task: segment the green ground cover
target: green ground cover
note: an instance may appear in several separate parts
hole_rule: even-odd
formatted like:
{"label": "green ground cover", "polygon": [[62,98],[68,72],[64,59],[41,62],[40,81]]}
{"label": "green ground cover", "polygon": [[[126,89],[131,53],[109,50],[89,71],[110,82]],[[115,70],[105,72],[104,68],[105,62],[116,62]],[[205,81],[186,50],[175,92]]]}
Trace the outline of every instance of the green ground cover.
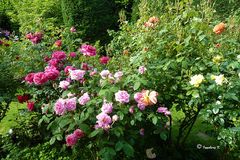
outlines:
{"label": "green ground cover", "polygon": [[10,108],[7,113],[6,115],[0,123],[0,134],[4,134],[8,132],[10,128],[14,127],[16,124],[16,122],[15,121],[20,111],[20,109],[26,108],[26,104],[21,104],[16,102],[12,102],[10,106]]}

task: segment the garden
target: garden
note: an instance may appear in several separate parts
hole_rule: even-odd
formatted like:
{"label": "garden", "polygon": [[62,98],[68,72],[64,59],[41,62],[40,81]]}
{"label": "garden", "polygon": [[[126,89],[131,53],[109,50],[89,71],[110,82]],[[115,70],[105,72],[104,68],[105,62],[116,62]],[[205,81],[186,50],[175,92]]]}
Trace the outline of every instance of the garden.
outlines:
{"label": "garden", "polygon": [[31,0],[0,0],[0,156],[0,160],[71,160],[75,159],[100,160],[128,159],[199,160],[235,160],[240,159],[240,6],[239,0]]}

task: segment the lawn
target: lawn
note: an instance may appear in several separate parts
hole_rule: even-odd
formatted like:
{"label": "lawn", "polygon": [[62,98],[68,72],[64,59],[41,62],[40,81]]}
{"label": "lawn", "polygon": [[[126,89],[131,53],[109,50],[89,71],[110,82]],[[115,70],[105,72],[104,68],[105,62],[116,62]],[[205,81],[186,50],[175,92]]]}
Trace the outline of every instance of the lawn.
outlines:
{"label": "lawn", "polygon": [[10,128],[14,127],[16,124],[16,122],[15,121],[18,116],[19,112],[19,109],[22,109],[26,107],[26,104],[21,104],[16,102],[12,102],[10,105],[10,108],[6,114],[6,115],[2,120],[0,123],[0,134],[4,134],[8,132]]}

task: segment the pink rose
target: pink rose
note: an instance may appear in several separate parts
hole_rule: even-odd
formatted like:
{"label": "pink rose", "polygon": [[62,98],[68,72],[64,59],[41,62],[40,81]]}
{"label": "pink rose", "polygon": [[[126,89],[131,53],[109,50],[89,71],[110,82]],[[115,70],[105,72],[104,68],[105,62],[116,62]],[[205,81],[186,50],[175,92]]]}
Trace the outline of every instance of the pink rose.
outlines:
{"label": "pink rose", "polygon": [[100,59],[100,63],[103,64],[107,64],[110,59],[108,56],[102,56]]}
{"label": "pink rose", "polygon": [[123,74],[123,72],[121,71],[119,71],[115,73],[114,76],[116,79],[116,81],[118,81],[122,78]]}
{"label": "pink rose", "polygon": [[36,73],[31,73],[27,74],[27,76],[25,77],[25,81],[29,84],[32,84],[33,82],[34,74]]}
{"label": "pink rose", "polygon": [[81,68],[81,69],[85,70],[89,70],[89,67],[87,63],[82,63]]}
{"label": "pink rose", "polygon": [[78,100],[78,101],[80,105],[85,105],[89,100],[90,102],[90,98],[88,94],[89,93],[84,93]]}
{"label": "pink rose", "polygon": [[104,102],[103,107],[102,105],[101,111],[108,114],[112,113],[113,108],[112,104],[114,103],[108,103]]}
{"label": "pink rose", "polygon": [[84,78],[85,72],[84,70],[69,70],[70,76],[71,79],[74,80],[82,80]]}
{"label": "pink rose", "polygon": [[94,70],[95,71],[90,72],[90,76],[93,76],[98,72]]}
{"label": "pink rose", "polygon": [[100,114],[96,116],[97,120],[97,122],[95,123],[97,123],[95,127],[97,129],[98,128],[102,128],[106,130],[108,130],[110,127],[111,122],[112,124],[112,120],[110,116],[103,112],[101,113]]}
{"label": "pink rose", "polygon": [[75,70],[77,69],[71,66],[66,66],[64,70],[65,74],[68,74],[69,72],[69,70]]}
{"label": "pink rose", "polygon": [[76,99],[78,98],[74,97],[72,98],[66,99],[65,102],[65,107],[67,110],[68,111],[72,111],[76,110]]}
{"label": "pink rose", "polygon": [[54,110],[57,115],[64,115],[65,111],[66,111],[65,104],[65,100],[61,98],[59,99],[58,99],[54,106]]}
{"label": "pink rose", "polygon": [[48,79],[44,72],[37,72],[39,73],[35,73],[33,78],[33,82],[37,85],[40,85],[45,83],[49,80]]}
{"label": "pink rose", "polygon": [[75,145],[77,143],[78,139],[75,134],[69,134],[71,135],[67,135],[66,140],[66,145],[71,147]]}
{"label": "pink rose", "polygon": [[128,92],[123,90],[122,92],[121,90],[116,93],[115,94],[115,100],[121,103],[128,103],[129,101],[130,95],[127,93]]}
{"label": "pink rose", "polygon": [[145,74],[143,73],[147,70],[144,66],[140,66],[138,70],[138,72],[141,74]]}
{"label": "pink rose", "polygon": [[48,62],[49,65],[51,66],[58,67],[59,60],[55,59],[50,59]]}
{"label": "pink rose", "polygon": [[162,113],[166,116],[171,114],[171,112],[167,109],[169,108],[163,107],[159,107],[157,110],[158,113]]}
{"label": "pink rose", "polygon": [[32,102],[28,101],[27,103],[27,107],[29,111],[33,111],[34,109],[34,102]]}
{"label": "pink rose", "polygon": [[83,55],[88,56],[95,56],[96,54],[96,48],[90,45],[83,44],[80,49],[80,53],[81,51],[83,53]]}
{"label": "pink rose", "polygon": [[84,137],[84,132],[80,129],[76,129],[73,134],[79,139],[83,137]]}
{"label": "pink rose", "polygon": [[45,74],[49,81],[50,80],[56,80],[60,74],[60,72],[54,67],[50,67],[45,70]]}
{"label": "pink rose", "polygon": [[102,78],[102,79],[106,79],[110,73],[110,71],[108,70],[103,70],[103,72],[102,70],[100,74]]}
{"label": "pink rose", "polygon": [[73,25],[70,29],[70,32],[74,33],[75,31],[76,33],[76,29]]}
{"label": "pink rose", "polygon": [[132,106],[129,108],[129,111],[132,115],[134,112],[134,106]]}
{"label": "pink rose", "polygon": [[73,58],[77,56],[78,55],[74,52],[72,52],[68,55]]}
{"label": "pink rose", "polygon": [[66,57],[66,55],[64,51],[54,51],[52,54],[52,58],[59,60],[64,60]]}
{"label": "pink rose", "polygon": [[68,90],[68,87],[70,84],[71,83],[65,80],[64,81],[60,81],[59,87],[66,90],[67,88]]}

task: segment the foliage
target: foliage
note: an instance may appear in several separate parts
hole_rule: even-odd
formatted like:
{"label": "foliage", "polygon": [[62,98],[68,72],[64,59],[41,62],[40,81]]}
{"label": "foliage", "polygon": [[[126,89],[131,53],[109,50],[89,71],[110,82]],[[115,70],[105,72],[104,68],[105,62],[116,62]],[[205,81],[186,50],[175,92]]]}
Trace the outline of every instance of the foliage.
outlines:
{"label": "foliage", "polygon": [[[225,32],[219,35],[212,32],[213,27],[220,22],[214,18],[219,16],[213,13],[212,5],[207,3],[202,3],[196,8],[192,5],[192,1],[184,1],[174,4],[169,1],[148,1],[142,0],[139,6],[140,19],[135,23],[123,23],[120,32],[111,32],[114,38],[108,49],[109,54],[120,56],[127,53],[129,57],[131,67],[136,67],[144,64],[148,70],[148,74],[146,77],[152,84],[155,90],[162,93],[159,100],[169,108],[177,108],[185,113],[185,118],[181,120],[177,145],[183,145],[187,138],[199,114],[212,123],[216,133],[220,135],[223,129],[227,129],[235,128],[229,133],[238,135],[239,119],[239,99],[237,95],[239,95],[239,34],[237,33],[239,20],[238,16],[230,16],[223,21],[227,23],[227,28]],[[204,76],[203,84],[199,86],[191,86],[190,82],[192,77],[200,74]],[[237,144],[239,143],[239,139],[235,137],[226,143],[232,148],[224,153],[230,154],[230,150],[238,150]],[[222,74],[225,78],[223,84],[217,84],[215,79],[211,79],[211,75],[217,76]],[[150,24],[152,16],[158,17],[159,22]],[[221,101],[221,105],[216,105],[217,101]],[[217,57],[221,58],[216,61]]]}
{"label": "foliage", "polygon": [[20,26],[20,31],[23,33],[31,32],[34,31],[43,30],[46,28],[50,29],[55,29],[54,27],[63,25],[62,24],[62,19],[60,1],[58,0],[35,0],[31,1],[25,0],[20,1],[16,0],[10,0],[11,3],[13,7],[13,10],[10,10],[6,13],[12,18],[10,19],[14,22],[18,22]]}

